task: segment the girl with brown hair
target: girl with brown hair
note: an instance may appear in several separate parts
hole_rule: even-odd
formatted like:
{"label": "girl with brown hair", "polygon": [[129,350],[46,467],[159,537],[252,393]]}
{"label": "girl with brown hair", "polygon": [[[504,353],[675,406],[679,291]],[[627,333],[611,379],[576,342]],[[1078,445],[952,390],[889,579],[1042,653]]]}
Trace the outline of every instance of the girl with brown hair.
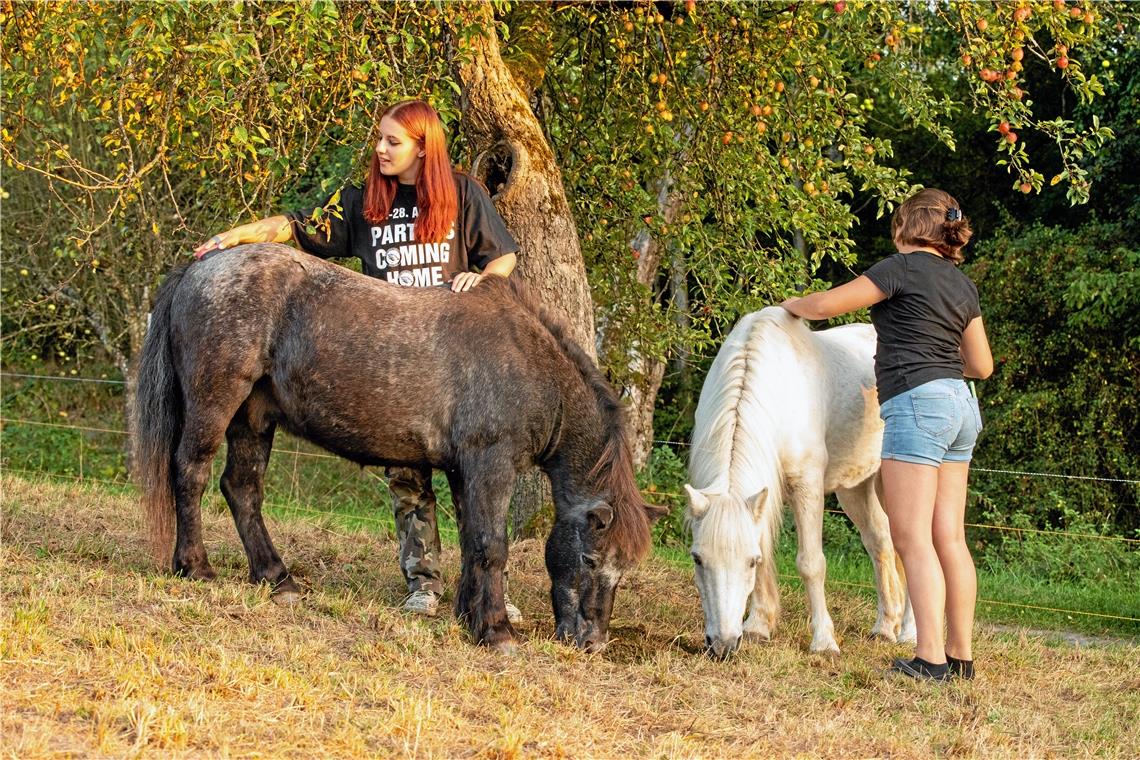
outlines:
{"label": "girl with brown hair", "polygon": [[893,542],[902,559],[917,628],[916,657],[895,660],[888,672],[913,678],[941,682],[954,677],[973,678],[972,633],[976,595],[976,572],[965,538],[964,521],[969,464],[982,423],[979,406],[963,377],[984,379],[992,373],[993,363],[975,284],[957,268],[972,231],[955,198],[940,190],[924,189],[906,200],[892,218],[892,237],[898,253],[881,260],[855,280],[823,292],[787,299],[781,305],[794,315],[808,319],[826,319],[868,306],[877,332],[875,367],[880,413],[884,423],[881,476],[883,505],[888,515]]}

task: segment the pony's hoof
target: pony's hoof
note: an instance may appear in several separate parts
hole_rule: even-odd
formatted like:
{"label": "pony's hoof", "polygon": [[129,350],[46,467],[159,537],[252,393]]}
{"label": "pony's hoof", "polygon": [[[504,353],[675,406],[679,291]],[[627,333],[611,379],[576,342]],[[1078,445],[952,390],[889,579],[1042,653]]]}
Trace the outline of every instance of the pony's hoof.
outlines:
{"label": "pony's hoof", "polygon": [[887,630],[874,629],[868,634],[867,639],[873,641],[878,641],[890,643],[897,643],[897,637],[892,633]]}
{"label": "pony's hoof", "polygon": [[496,652],[503,655],[513,657],[519,654],[519,648],[517,643],[513,640],[505,640],[492,645],[491,644],[491,649]]}
{"label": "pony's hoof", "polygon": [[300,604],[302,600],[302,596],[299,591],[293,590],[280,590],[272,593],[271,596],[272,601],[279,605],[286,606],[295,606]]}
{"label": "pony's hoof", "polygon": [[836,657],[840,656],[840,648],[833,639],[832,641],[817,643],[814,641],[809,650],[814,654],[821,654]]}
{"label": "pony's hoof", "polygon": [[744,633],[744,639],[747,641],[762,644],[767,644],[771,643],[771,636],[768,632],[756,631],[746,631]]}
{"label": "pony's hoof", "polygon": [[507,653],[513,653],[517,648],[517,641],[515,633],[509,622],[501,625],[488,627],[481,632],[473,631],[474,639],[478,644],[498,652]]}
{"label": "pony's hoof", "polygon": [[207,563],[194,566],[180,563],[175,563],[173,567],[173,572],[176,576],[192,580],[209,581],[215,579],[217,575],[216,571]]}
{"label": "pony's hoof", "polygon": [[[299,594],[301,589],[288,573],[285,573],[276,580],[265,579],[260,582],[265,582],[270,584],[272,594],[282,594],[290,592]],[[252,582],[256,583],[259,581],[255,580]]]}

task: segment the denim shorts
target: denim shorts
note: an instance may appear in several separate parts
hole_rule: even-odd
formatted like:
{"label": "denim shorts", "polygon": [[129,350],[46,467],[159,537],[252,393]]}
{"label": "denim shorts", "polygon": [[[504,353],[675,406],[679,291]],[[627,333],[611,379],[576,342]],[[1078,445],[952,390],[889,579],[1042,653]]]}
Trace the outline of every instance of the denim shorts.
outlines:
{"label": "denim shorts", "polygon": [[938,466],[944,461],[970,462],[975,443],[983,424],[977,400],[970,392],[965,382],[958,379],[939,379],[928,382],[890,398],[880,407],[880,416],[885,423],[881,458]]}

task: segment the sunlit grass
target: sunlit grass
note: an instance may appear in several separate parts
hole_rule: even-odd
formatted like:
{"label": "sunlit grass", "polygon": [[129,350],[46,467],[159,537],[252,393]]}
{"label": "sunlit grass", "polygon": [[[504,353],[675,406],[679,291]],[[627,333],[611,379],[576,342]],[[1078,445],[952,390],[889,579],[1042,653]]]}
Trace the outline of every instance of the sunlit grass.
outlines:
{"label": "sunlit grass", "polygon": [[[1140,748],[1134,725],[1140,713],[1140,649],[1127,643],[1076,647],[1023,631],[979,631],[977,682],[936,688],[884,680],[883,666],[907,649],[864,639],[875,614],[870,596],[837,585],[828,592],[843,652],[839,657],[809,655],[805,605],[795,583],[785,583],[783,624],[770,645],[747,644],[732,661],[714,662],[700,654],[700,610],[688,567],[655,557],[626,577],[616,602],[611,645],[602,655],[587,655],[554,642],[540,541],[524,541],[512,546],[512,596],[527,616],[520,655],[511,659],[475,647],[449,614],[426,622],[397,612],[402,592],[394,541],[375,529],[303,519],[270,519],[272,536],[306,591],[303,605],[283,608],[271,601],[266,589],[247,585],[244,557],[228,514],[214,505],[205,514],[205,541],[221,577],[209,584],[176,579],[149,566],[131,493],[4,477],[0,567],[0,736],[11,757],[136,755],[513,757],[970,756],[1137,756]],[[451,544],[444,551],[445,581],[454,584],[459,559]]]}

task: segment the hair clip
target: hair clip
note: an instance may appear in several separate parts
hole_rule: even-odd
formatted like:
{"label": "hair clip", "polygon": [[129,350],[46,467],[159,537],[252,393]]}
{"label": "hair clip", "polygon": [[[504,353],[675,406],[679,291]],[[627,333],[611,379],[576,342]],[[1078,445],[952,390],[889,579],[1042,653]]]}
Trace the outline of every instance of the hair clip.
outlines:
{"label": "hair clip", "polygon": [[958,220],[962,218],[962,214],[959,208],[949,208],[946,213],[946,221],[954,221]]}

